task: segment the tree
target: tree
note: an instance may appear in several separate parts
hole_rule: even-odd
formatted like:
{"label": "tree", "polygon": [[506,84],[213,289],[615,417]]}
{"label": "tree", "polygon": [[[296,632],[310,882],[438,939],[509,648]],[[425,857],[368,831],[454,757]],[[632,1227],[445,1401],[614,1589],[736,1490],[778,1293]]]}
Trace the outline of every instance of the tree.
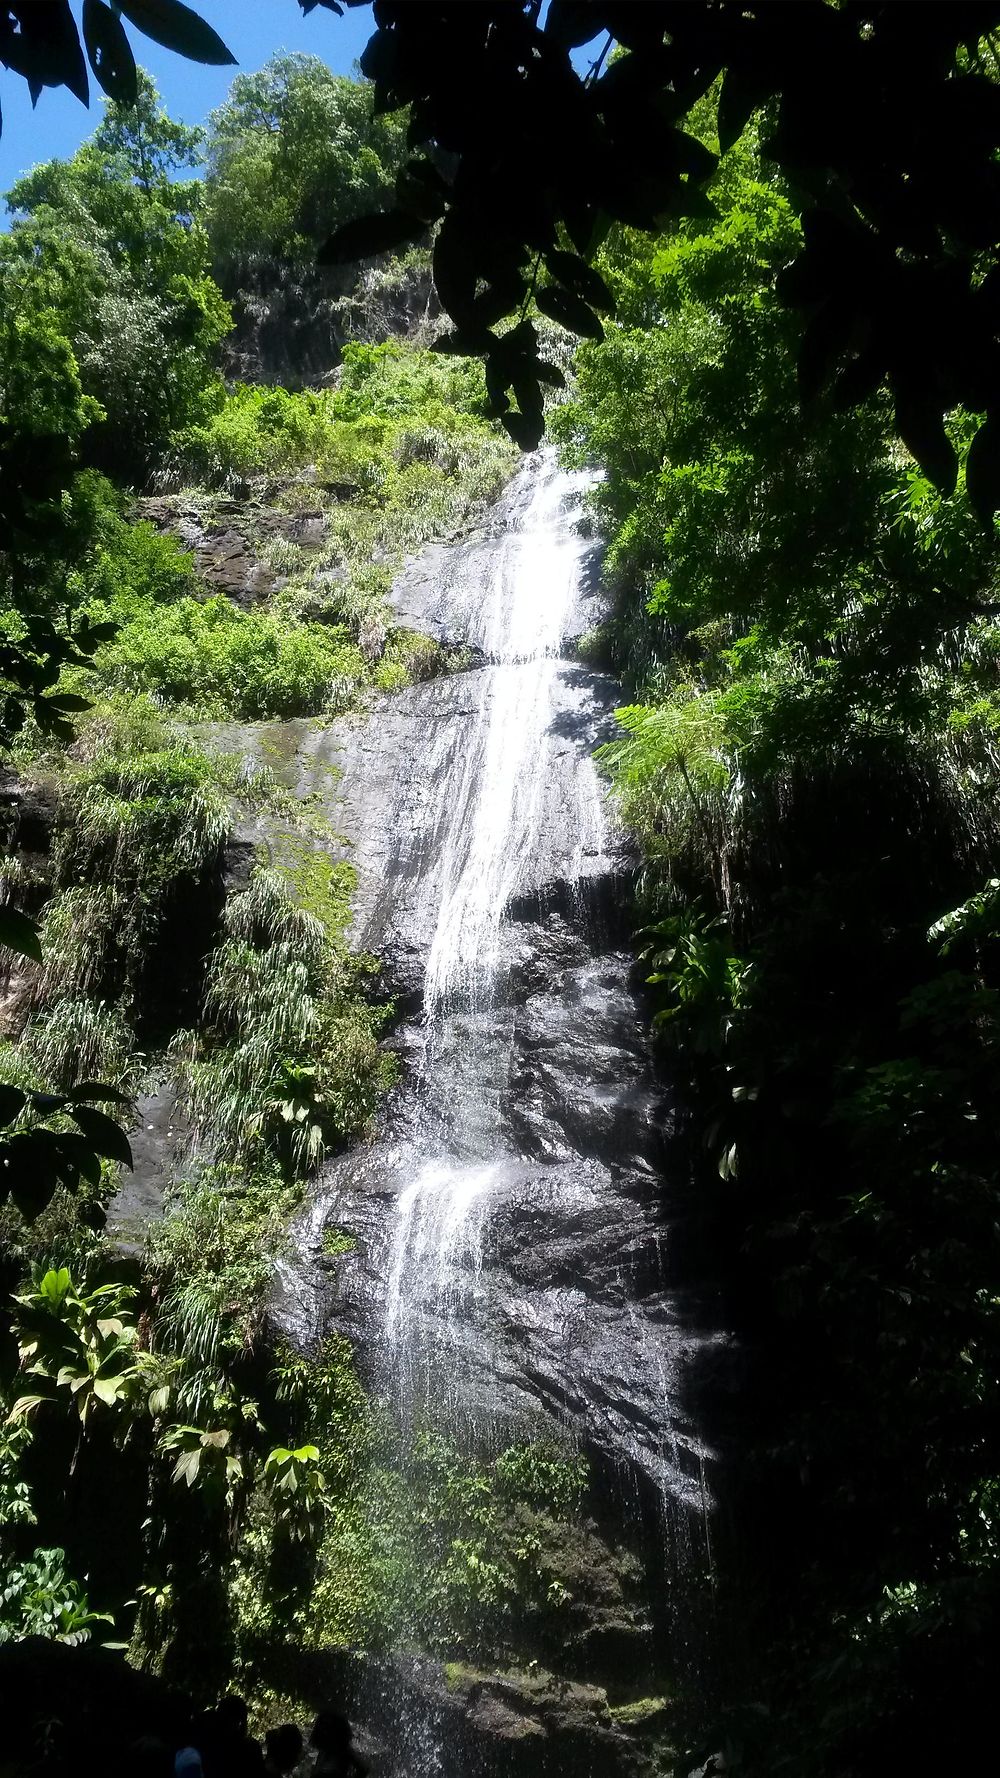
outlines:
{"label": "tree", "polygon": [[8,312],[48,305],[72,346],[83,388],[103,409],[84,444],[87,453],[132,480],[172,432],[202,419],[221,390],[215,368],[218,345],[232,324],[230,312],[208,272],[208,241],[198,217],[202,196],[201,182],[175,176],[198,165],[200,134],[171,121],[161,108],[153,82],[140,71],[136,106],[129,108],[111,102],[95,135],[69,162],[51,162],[33,170],[7,194],[15,225],[0,247],[0,285]]}
{"label": "tree", "polygon": [[206,219],[217,269],[225,282],[236,269],[261,256],[311,260],[320,241],[341,223],[390,198],[395,175],[406,153],[404,120],[381,116],[374,112],[372,86],[335,75],[317,58],[302,54],[278,54],[256,74],[237,76],[226,104],[212,114],[209,133]]}
{"label": "tree", "polygon": [[[980,43],[1000,22],[995,4],[803,6],[552,0],[542,28],[538,4],[419,8],[400,0],[386,0],[361,65],[375,83],[377,110],[410,106],[410,140],[454,155],[454,176],[443,182],[425,157],[407,165],[396,208],[335,235],[323,253],[332,262],[413,238],[429,220],[440,219],[434,262],[439,293],[457,328],[446,348],[485,355],[495,410],[520,444],[537,443],[543,425],[537,336],[527,319],[500,335],[495,325],[534,298],[542,311],[577,333],[599,338],[609,294],[588,263],[610,220],[652,230],[674,216],[709,214],[703,188],[715,161],[681,126],[692,105],[719,80],[719,139],[727,148],[762,104],[775,120],[766,151],[793,180],[805,243],[782,281],[783,296],[810,317],[801,348],[806,393],[832,379],[847,406],[888,382],[898,430],[929,479],[947,492],[955,486],[958,458],[942,416],[958,404],[989,416],[970,455],[969,496],[984,517],[1000,504],[1000,351],[990,270],[997,262],[1000,110],[991,61],[981,61]],[[575,72],[568,51],[603,38],[587,75]],[[615,42],[626,53],[606,61]]]}
{"label": "tree", "polygon": [[[529,302],[576,334],[599,338],[609,293],[589,263],[611,220],[652,231],[672,217],[705,214],[704,185],[715,163],[681,126],[692,105],[719,81],[720,140],[727,148],[761,105],[775,118],[767,151],[793,182],[806,237],[782,284],[784,298],[809,316],[802,347],[808,388],[832,379],[848,407],[886,383],[893,397],[896,427],[928,478],[946,492],[955,486],[959,458],[942,418],[957,405],[986,416],[970,452],[967,490],[981,517],[1000,507],[1000,355],[995,296],[1000,270],[998,207],[1000,116],[989,37],[1000,25],[998,0],[936,0],[920,6],[815,3],[792,8],[730,0],[552,0],[542,21],[541,0],[445,1],[431,9],[408,0],[380,0],[377,29],[361,61],[374,85],[377,116],[409,107],[408,141],[425,150],[402,170],[395,205],[378,216],[343,223],[323,249],[325,263],[341,263],[407,245],[439,222],[434,264],[439,296],[457,327],[445,348],[485,357],[494,409],[520,445],[537,444],[544,426],[541,388],[550,376],[526,311]],[[66,84],[86,101],[88,83],[77,30],[65,0],[41,10],[20,0],[0,26],[0,58],[32,84]],[[232,59],[215,33],[178,0],[130,0],[125,17],[180,53],[211,62]],[[130,51],[107,6],[89,0],[91,62],[122,99],[131,94]],[[587,75],[577,72],[569,51],[599,43]],[[340,0],[298,0],[305,14],[321,4],[341,14]],[[451,157],[448,179],[425,151],[431,147]],[[501,334],[496,327],[513,314],[521,319]]]}
{"label": "tree", "polygon": [[[698,1415],[710,1443],[721,1450],[713,1628],[723,1702],[708,1732],[729,1720],[738,1770],[834,1774],[940,1763],[993,1737],[982,1703],[1000,1609],[995,1528],[999,1336],[994,1083],[1000,1033],[998,912],[996,543],[957,493],[942,497],[897,444],[890,401],[877,391],[849,415],[820,390],[803,425],[788,341],[795,322],[775,296],[773,271],[794,253],[801,226],[788,188],[765,166],[751,126],[708,189],[717,217],[682,221],[657,241],[613,229],[596,260],[621,317],[579,352],[576,394],[557,419],[572,456],[607,471],[595,490],[617,604],[605,643],[633,698],[603,759],[642,854],[650,988],[698,1179],[698,1211],[739,1353],[722,1391],[697,1387]],[[975,423],[958,410],[948,422],[959,456]],[[703,104],[691,125],[710,134],[715,108]],[[951,1702],[940,1731],[942,1673]]]}

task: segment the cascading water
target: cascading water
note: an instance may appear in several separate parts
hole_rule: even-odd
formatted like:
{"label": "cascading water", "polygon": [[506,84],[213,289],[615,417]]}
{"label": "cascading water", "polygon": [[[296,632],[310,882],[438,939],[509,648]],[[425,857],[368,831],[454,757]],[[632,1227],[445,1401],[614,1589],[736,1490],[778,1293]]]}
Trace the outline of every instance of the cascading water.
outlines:
{"label": "cascading water", "polygon": [[[684,1558],[689,1518],[702,1506],[702,1454],[681,1407],[680,1377],[692,1341],[662,1277],[667,1236],[659,1174],[665,1108],[653,1080],[627,953],[615,946],[613,913],[625,890],[614,835],[609,838],[593,750],[608,732],[616,688],[568,656],[569,643],[595,620],[591,553],[577,525],[586,478],[561,472],[549,451],[528,459],[497,509],[489,533],[467,544],[426,550],[393,591],[402,621],[471,651],[472,665],[394,698],[366,730],[345,736],[302,730],[298,787],[323,792],[333,823],[350,837],[359,879],[356,922],[359,946],[381,956],[413,1011],[399,1032],[405,1073],[371,1146],[328,1164],[297,1230],[297,1251],[282,1265],[275,1311],[293,1337],[308,1344],[332,1326],[347,1332],[407,1439],[430,1422],[482,1453],[516,1436],[569,1438],[618,1479],[619,1517],[636,1525],[657,1501],[650,1541]],[[439,1737],[422,1731],[403,1750],[413,1778],[442,1770]],[[357,1245],[330,1269],[316,1263],[326,1225],[349,1231]]]}
{"label": "cascading water", "polygon": [[[425,1103],[416,1138],[397,1163],[398,1207],[390,1261],[385,1328],[389,1369],[397,1371],[404,1412],[421,1411],[440,1384],[429,1352],[418,1372],[413,1350],[424,1342],[429,1310],[436,1340],[454,1344],[482,1269],[484,1228],[492,1199],[520,1160],[501,1130],[503,1099],[509,1091],[511,1031],[502,999],[507,908],[527,881],[541,823],[548,757],[546,742],[556,713],[559,657],[571,619],[584,550],[568,519],[568,504],[587,482],[559,473],[548,458],[518,478],[507,531],[499,540],[466,636],[490,663],[479,677],[479,698],[456,768],[440,775],[435,826],[439,839],[438,903],[423,992],[424,1042],[413,1089]],[[593,762],[583,753],[575,764],[582,830],[603,842],[603,812]],[[461,1106],[460,1128],[449,1113]]]}

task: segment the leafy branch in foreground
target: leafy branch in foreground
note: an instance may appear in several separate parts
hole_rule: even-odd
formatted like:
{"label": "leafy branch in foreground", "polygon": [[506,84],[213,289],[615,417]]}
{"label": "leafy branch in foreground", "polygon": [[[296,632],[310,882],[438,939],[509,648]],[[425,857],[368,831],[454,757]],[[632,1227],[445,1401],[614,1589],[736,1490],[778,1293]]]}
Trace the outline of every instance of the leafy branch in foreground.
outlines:
{"label": "leafy branch in foreground", "polygon": [[94,1187],[100,1183],[102,1158],[132,1168],[131,1145],[118,1123],[95,1105],[94,1100],[129,1106],[128,1098],[116,1089],[95,1081],[85,1081],[66,1094],[49,1094],[0,1083],[0,1200],[9,1196],[26,1218],[33,1219],[47,1206],[59,1184],[74,1191],[81,1177]]}
{"label": "leafy branch in foreground", "polygon": [[84,0],[82,21],[83,41],[67,0],[48,0],[44,8],[35,0],[13,0],[0,17],[0,62],[26,80],[34,104],[45,86],[65,86],[85,105],[89,104],[88,62],[99,85],[110,98],[125,105],[135,103],[137,80],[135,59],[120,17],[121,12],[141,33],[187,59],[210,65],[234,64],[235,59],[213,28],[181,0],[122,0],[114,7],[101,0]]}
{"label": "leafy branch in foreground", "polygon": [[[678,4],[665,0],[625,6],[609,0],[554,0],[543,16],[537,5],[446,3],[430,9],[401,0],[383,0],[360,68],[374,82],[376,113],[410,109],[409,143],[425,153],[403,166],[394,208],[338,230],[320,257],[327,262],[397,249],[435,225],[434,272],[438,293],[457,330],[440,348],[485,356],[495,411],[515,441],[530,448],[542,437],[544,364],[527,310],[530,303],[570,331],[599,341],[614,298],[590,262],[614,222],[655,234],[684,218],[711,221],[716,211],[705,188],[717,159],[685,126],[692,107],[715,89],[719,147],[732,147],[758,110],[771,121],[765,152],[795,187],[805,240],[778,282],[782,300],[805,313],[799,353],[800,393],[807,402],[831,383],[848,408],[889,386],[897,432],[930,480],[947,493],[955,488],[959,461],[943,417],[960,404],[984,418],[970,457],[968,495],[984,519],[1000,505],[1000,352],[993,291],[1000,272],[995,154],[1000,141],[1000,104],[989,37],[1000,23],[998,4],[897,6]],[[588,70],[576,68],[570,53],[594,42],[600,46]],[[442,149],[450,159],[447,178],[438,169]]]}

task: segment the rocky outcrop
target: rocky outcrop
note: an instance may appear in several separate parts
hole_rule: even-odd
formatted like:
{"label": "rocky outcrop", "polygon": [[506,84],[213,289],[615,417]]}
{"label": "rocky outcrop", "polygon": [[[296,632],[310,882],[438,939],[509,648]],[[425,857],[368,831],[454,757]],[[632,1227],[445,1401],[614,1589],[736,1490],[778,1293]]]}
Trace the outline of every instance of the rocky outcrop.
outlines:
{"label": "rocky outcrop", "polygon": [[326,534],[325,514],[320,504],[287,512],[270,503],[278,489],[262,489],[253,500],[201,494],[171,494],[147,497],[137,502],[137,515],[151,522],[159,531],[172,533],[193,555],[196,570],[207,595],[221,594],[245,610],[263,601],[281,585],[284,571],[274,565],[274,551],[268,547],[282,542],[306,553],[321,547]]}
{"label": "rocky outcrop", "polygon": [[498,1773],[516,1773],[517,1778],[653,1778],[670,1768],[670,1715],[662,1697],[632,1698],[624,1703],[612,1703],[604,1687],[565,1679],[540,1665],[492,1671],[457,1662],[442,1663],[417,1657],[324,1653],[298,1657],[295,1681],[310,1702],[332,1704],[356,1722],[359,1751],[379,1771],[410,1773],[432,1768],[440,1778],[481,1778]]}
{"label": "rocky outcrop", "polygon": [[235,330],[226,343],[227,373],[242,380],[282,385],[293,390],[324,385],[340,363],[344,343],[355,340],[375,345],[394,338],[418,338],[441,313],[432,281],[429,257],[406,264],[390,259],[337,269],[263,259],[243,268],[227,293],[232,303]]}

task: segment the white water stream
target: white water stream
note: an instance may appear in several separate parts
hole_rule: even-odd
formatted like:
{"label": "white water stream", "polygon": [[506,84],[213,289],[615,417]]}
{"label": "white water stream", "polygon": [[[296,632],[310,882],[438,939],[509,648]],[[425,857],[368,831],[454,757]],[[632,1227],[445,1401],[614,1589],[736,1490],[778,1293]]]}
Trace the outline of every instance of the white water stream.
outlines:
{"label": "white water stream", "polygon": [[[569,516],[590,478],[561,472],[550,453],[522,469],[513,490],[511,523],[489,559],[490,572],[470,617],[468,641],[483,652],[490,667],[478,676],[479,698],[459,766],[438,776],[439,902],[424,984],[424,1071],[428,1093],[445,1113],[444,1148],[435,1154],[433,1136],[403,1158],[386,1298],[385,1334],[405,1396],[412,1396],[421,1375],[425,1389],[441,1391],[427,1353],[418,1368],[409,1349],[429,1310],[444,1342],[455,1339],[458,1317],[482,1270],[484,1229],[492,1194],[519,1160],[501,1142],[498,1125],[510,1047],[502,1016],[492,1017],[507,962],[505,910],[529,876],[544,817],[544,798],[561,654],[577,598],[585,548]],[[593,761],[581,753],[575,774],[576,849],[599,855],[605,837],[602,801]],[[451,1116],[458,1095],[467,1111],[457,1131]]]}

